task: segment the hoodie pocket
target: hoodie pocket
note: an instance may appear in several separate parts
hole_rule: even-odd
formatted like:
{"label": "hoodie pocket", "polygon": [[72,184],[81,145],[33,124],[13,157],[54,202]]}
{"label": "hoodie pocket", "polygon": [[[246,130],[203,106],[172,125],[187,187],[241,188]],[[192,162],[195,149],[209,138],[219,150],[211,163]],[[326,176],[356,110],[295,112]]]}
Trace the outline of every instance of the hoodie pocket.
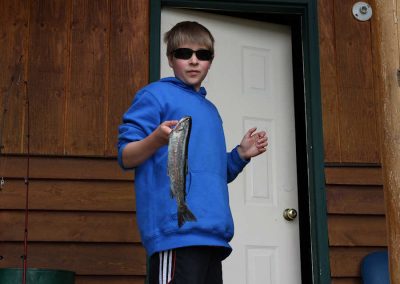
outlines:
{"label": "hoodie pocket", "polygon": [[195,215],[197,219],[197,226],[201,230],[211,231],[215,233],[222,234],[227,237],[233,234],[233,223],[232,216],[229,204],[229,195],[226,181],[219,175],[206,172],[191,172],[191,181],[189,189],[189,193],[187,196],[187,203],[189,208]]}

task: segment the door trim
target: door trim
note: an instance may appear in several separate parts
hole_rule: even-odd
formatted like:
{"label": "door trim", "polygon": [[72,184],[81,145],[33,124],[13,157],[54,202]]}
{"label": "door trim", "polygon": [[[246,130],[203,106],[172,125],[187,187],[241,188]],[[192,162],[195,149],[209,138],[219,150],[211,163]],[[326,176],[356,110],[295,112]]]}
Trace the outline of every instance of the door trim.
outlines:
{"label": "door trim", "polygon": [[161,7],[193,9],[214,13],[289,25],[292,29],[293,65],[294,92],[296,131],[296,143],[299,196],[299,218],[302,283],[330,283],[329,252],[324,167],[322,128],[322,118],[320,84],[318,27],[317,12],[317,0],[283,0],[278,2],[269,0],[243,0],[239,1],[215,0],[150,0],[150,81],[157,81],[160,77],[160,31]]}

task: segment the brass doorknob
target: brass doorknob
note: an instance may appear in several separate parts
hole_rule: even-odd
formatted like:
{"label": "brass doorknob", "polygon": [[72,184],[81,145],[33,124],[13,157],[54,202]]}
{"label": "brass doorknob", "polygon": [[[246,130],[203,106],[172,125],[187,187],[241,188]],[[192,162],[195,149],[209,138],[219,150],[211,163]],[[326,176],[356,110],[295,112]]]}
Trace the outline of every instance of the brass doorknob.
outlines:
{"label": "brass doorknob", "polygon": [[283,217],[288,221],[294,221],[292,220],[296,219],[297,215],[297,211],[296,210],[291,208],[286,208],[288,209],[285,209],[283,213]]}

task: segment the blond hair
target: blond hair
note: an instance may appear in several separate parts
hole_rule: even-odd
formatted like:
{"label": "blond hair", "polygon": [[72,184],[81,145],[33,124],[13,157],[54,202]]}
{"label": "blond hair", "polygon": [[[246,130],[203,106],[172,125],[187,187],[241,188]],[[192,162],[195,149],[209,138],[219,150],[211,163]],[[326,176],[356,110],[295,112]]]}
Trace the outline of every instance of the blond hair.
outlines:
{"label": "blond hair", "polygon": [[197,22],[191,21],[185,21],[178,23],[170,30],[164,34],[164,43],[167,44],[167,48],[166,55],[170,57],[174,50],[182,46],[182,45],[192,43],[201,45],[205,47],[209,50],[214,54],[214,39],[210,31],[205,27]]}

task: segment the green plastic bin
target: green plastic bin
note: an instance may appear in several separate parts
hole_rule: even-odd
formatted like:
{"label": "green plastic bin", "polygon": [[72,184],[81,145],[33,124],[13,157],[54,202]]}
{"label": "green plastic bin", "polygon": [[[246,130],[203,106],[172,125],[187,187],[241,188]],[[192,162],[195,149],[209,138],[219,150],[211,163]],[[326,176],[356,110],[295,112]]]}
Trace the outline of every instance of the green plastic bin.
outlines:
{"label": "green plastic bin", "polygon": [[[26,272],[26,284],[75,284],[75,273],[71,271],[61,270],[45,269],[33,268],[29,268]],[[23,269],[21,268],[0,268],[0,284],[21,284],[23,276],[22,277]]]}

